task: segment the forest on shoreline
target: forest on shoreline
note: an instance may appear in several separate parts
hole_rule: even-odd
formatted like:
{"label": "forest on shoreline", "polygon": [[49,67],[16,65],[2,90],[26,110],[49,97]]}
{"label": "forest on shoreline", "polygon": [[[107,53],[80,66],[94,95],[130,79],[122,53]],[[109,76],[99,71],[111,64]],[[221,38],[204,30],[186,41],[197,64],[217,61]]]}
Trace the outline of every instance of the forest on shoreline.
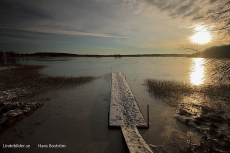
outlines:
{"label": "forest on shoreline", "polygon": [[211,58],[230,58],[230,45],[225,45],[221,46],[213,46],[204,50],[205,51],[198,52],[191,55],[189,56],[192,57],[196,57]]}

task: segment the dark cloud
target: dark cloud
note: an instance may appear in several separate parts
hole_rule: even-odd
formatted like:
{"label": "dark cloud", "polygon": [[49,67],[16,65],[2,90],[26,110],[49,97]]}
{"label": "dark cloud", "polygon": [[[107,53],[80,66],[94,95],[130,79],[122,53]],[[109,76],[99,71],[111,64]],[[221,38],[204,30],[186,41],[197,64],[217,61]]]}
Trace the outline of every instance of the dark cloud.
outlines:
{"label": "dark cloud", "polygon": [[193,15],[197,13],[195,12],[198,12],[200,8],[195,8],[189,12],[186,12],[184,15],[184,17],[187,17],[192,16],[194,18],[198,17]]}
{"label": "dark cloud", "polygon": [[189,18],[192,20],[196,19],[201,19],[200,17],[207,13],[216,9],[227,2],[229,0],[224,0],[220,1],[216,0],[206,0],[202,1],[196,0],[176,0],[172,1],[164,0],[144,0],[148,3],[162,11],[168,12],[168,15],[172,17],[173,18]]}
{"label": "dark cloud", "polygon": [[[11,26],[18,25],[25,25],[36,26],[34,25],[41,26],[43,25],[48,26],[52,24],[53,27],[56,23],[57,26],[66,23],[70,24],[71,22],[78,21],[80,24],[84,20],[88,20],[97,14],[99,14],[95,11],[99,10],[100,6],[96,3],[92,3],[95,1],[86,0],[82,1],[72,0],[38,0],[40,1],[28,0],[12,1],[6,0],[0,0],[0,26],[6,25]],[[109,13],[104,13],[107,14]]]}
{"label": "dark cloud", "polygon": [[0,1],[0,11],[7,10],[12,11],[13,10],[15,6],[13,5],[8,1]]}
{"label": "dark cloud", "polygon": [[49,20],[53,18],[52,14],[50,14],[43,8],[38,5],[38,3],[27,3],[27,1],[12,1],[2,0],[0,3],[0,26],[9,26],[25,24],[31,23],[31,22],[39,20],[41,21],[45,20]]}
{"label": "dark cloud", "polygon": [[73,13],[73,9],[77,10],[81,10],[82,8],[87,9],[87,6],[91,6],[86,3],[90,1],[88,0],[82,1],[80,4],[79,1],[69,0],[64,0],[66,1],[60,0],[41,0],[37,1],[33,0],[25,0],[15,1],[1,0],[0,3],[0,8],[1,17],[9,18],[7,19],[10,20],[15,20],[15,16],[16,17],[22,20],[25,18],[25,20],[31,19],[38,20],[47,19],[58,18],[59,15],[60,17],[62,13],[66,14],[66,12],[70,13],[67,15],[72,16],[76,16],[79,14],[70,14]]}
{"label": "dark cloud", "polygon": [[40,1],[32,0],[22,0],[18,1],[0,0],[0,28],[3,30],[20,30],[30,32],[39,33],[43,33],[72,35],[71,32],[75,35],[87,35],[102,37],[120,38],[127,37],[122,35],[122,32],[118,32],[115,27],[121,27],[126,20],[128,16],[124,12],[121,19],[122,8],[119,11],[118,1],[114,2],[105,1],[87,0],[38,0]]}
{"label": "dark cloud", "polygon": [[156,7],[160,10],[163,11],[167,11],[169,15],[170,16],[174,18],[177,17],[185,16],[185,15],[189,16],[193,14],[191,13],[198,13],[193,11],[193,10],[197,10],[197,8],[193,8],[196,6],[194,5],[196,1],[192,0],[186,0],[188,1],[182,0],[169,1],[165,0],[146,0],[147,2]]}
{"label": "dark cloud", "polygon": [[181,6],[176,10],[176,14],[185,14],[190,11],[193,7],[194,1],[190,1],[190,2],[186,4]]}
{"label": "dark cloud", "polygon": [[37,20],[42,19],[52,19],[53,17],[45,12],[41,10],[37,9],[27,8],[20,10],[21,17],[32,20],[35,19],[39,19]]}
{"label": "dark cloud", "polygon": [[219,0],[209,0],[210,3],[214,3],[218,1]]}

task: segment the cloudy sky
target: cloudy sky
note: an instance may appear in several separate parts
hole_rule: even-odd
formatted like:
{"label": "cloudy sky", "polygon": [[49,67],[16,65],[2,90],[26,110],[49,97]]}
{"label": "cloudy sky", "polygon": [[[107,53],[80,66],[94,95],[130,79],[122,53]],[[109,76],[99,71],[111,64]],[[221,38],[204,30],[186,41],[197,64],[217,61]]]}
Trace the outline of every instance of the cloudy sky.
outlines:
{"label": "cloudy sky", "polygon": [[[202,17],[208,12],[224,4],[227,0],[145,0],[38,0],[0,0],[0,50],[4,51],[8,51],[12,50],[16,52],[28,53],[41,52],[62,52],[84,54],[124,54],[179,53],[178,49],[178,45],[190,41],[190,37],[195,34],[195,27],[205,23]],[[211,42],[203,45],[205,47],[209,47],[214,41],[213,37]]]}

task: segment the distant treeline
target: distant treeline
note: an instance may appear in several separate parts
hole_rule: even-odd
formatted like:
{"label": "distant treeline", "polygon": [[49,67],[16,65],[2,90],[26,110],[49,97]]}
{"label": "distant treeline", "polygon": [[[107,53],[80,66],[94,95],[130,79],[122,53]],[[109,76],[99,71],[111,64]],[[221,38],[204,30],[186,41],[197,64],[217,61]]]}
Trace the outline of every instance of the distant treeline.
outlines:
{"label": "distant treeline", "polygon": [[22,54],[16,53],[13,51],[4,52],[0,51],[0,57],[113,57],[117,58],[126,57],[186,57],[189,55],[187,54],[138,54],[124,55],[116,54],[110,55],[106,55],[88,54],[78,54],[64,53],[46,52],[42,52],[30,54]]}
{"label": "distant treeline", "polygon": [[46,56],[53,57],[65,57],[63,56],[70,57],[113,57],[117,58],[126,57],[186,57],[189,55],[187,54],[135,54],[123,55],[119,54],[105,55],[89,54],[77,54],[61,53],[49,53],[43,52],[45,53],[34,53],[33,55],[42,57]]}
{"label": "distant treeline", "polygon": [[77,54],[65,53],[47,52],[40,52],[31,54],[25,53],[17,53],[13,51],[6,51],[4,52],[0,50],[0,57],[113,57],[117,58],[126,57],[196,57],[215,58],[230,58],[230,45],[225,45],[223,46],[215,46],[205,49],[204,51],[192,54],[133,54],[123,55],[119,54],[107,55],[87,54]]}
{"label": "distant treeline", "polygon": [[21,54],[17,53],[13,52],[15,51],[6,51],[4,52],[0,50],[0,57],[8,56],[13,57],[19,56]]}
{"label": "distant treeline", "polygon": [[215,46],[205,49],[204,51],[192,54],[191,57],[198,57],[213,58],[230,58],[230,45],[226,45],[222,46]]}

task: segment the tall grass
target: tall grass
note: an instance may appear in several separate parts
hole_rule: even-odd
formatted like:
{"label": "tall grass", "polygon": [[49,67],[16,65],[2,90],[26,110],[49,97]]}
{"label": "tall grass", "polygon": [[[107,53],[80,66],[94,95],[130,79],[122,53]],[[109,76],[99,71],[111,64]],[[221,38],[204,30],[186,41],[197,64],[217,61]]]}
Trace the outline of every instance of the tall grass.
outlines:
{"label": "tall grass", "polygon": [[150,79],[146,79],[145,82],[148,88],[148,91],[155,94],[156,97],[164,97],[175,96],[174,94],[176,93],[186,95],[190,94],[194,91],[194,87],[188,84],[181,82],[174,81],[158,80]]}
{"label": "tall grass", "polygon": [[[21,90],[20,89],[24,89],[30,92],[31,93],[38,92],[46,90],[54,89],[58,89],[67,87],[71,87],[79,85],[82,85],[93,80],[95,78],[90,76],[74,77],[68,77],[54,76],[50,76],[40,73],[40,70],[45,67],[43,66],[22,66],[16,68],[1,70],[0,73],[0,90],[3,91],[14,89],[19,89],[20,92]],[[19,93],[22,94],[24,93]]]}
{"label": "tall grass", "polygon": [[210,97],[211,98],[218,98],[223,99],[230,100],[230,85],[228,84],[224,84],[202,85],[198,86],[183,82],[175,81],[160,80],[150,79],[146,79],[145,82],[149,92],[153,94],[156,98],[175,98],[175,100],[179,99],[185,96],[189,96],[192,95],[197,94]]}

